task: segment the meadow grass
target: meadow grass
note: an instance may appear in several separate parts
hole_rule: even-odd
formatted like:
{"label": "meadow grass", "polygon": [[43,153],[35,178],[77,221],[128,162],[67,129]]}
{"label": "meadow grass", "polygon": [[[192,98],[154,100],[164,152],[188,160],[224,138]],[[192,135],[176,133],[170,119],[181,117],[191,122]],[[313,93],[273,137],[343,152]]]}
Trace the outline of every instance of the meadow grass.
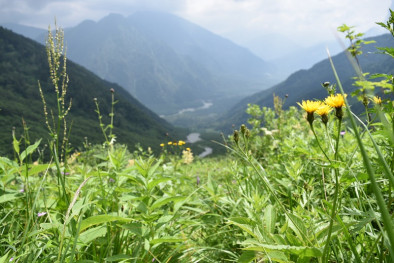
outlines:
{"label": "meadow grass", "polygon": [[[257,262],[393,262],[393,189],[394,149],[393,120],[394,114],[392,98],[393,90],[392,76],[385,75],[386,83],[380,87],[387,99],[376,97],[374,88],[362,91],[362,104],[367,99],[366,116],[356,116],[348,103],[338,77],[337,82],[340,92],[336,93],[334,85],[323,83],[329,92],[325,101],[300,101],[301,109],[294,107],[283,109],[284,99],[274,95],[274,109],[249,104],[247,112],[250,116],[248,125],[243,125],[219,144],[228,151],[225,155],[213,158],[195,158],[189,144],[181,140],[162,142],[162,152],[154,154],[150,149],[129,150],[126,146],[117,144],[113,132],[113,119],[115,115],[115,93],[111,89],[112,103],[109,125],[104,125],[98,102],[96,108],[104,140],[102,145],[86,146],[83,152],[70,152],[67,148],[68,132],[66,118],[69,107],[65,105],[67,78],[65,60],[62,56],[62,30],[56,30],[56,36],[49,36],[48,54],[52,78],[57,96],[58,110],[52,126],[46,121],[52,139],[48,143],[51,157],[47,160],[40,155],[41,141],[29,143],[27,126],[21,139],[13,136],[14,158],[0,157],[0,262]],[[364,81],[364,87],[371,87],[361,73],[359,81]],[[41,92],[46,112],[44,96]]]}

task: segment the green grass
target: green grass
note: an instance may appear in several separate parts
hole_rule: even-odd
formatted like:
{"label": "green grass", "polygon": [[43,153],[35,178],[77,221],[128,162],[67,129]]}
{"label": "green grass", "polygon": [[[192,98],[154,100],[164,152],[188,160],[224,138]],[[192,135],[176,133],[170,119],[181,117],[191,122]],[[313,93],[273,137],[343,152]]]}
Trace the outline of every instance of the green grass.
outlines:
{"label": "green grass", "polygon": [[[190,154],[204,145],[183,144],[179,141],[163,142],[160,153],[140,147],[133,151],[113,140],[116,136],[114,124],[116,105],[111,112],[108,124],[101,119],[99,104],[97,110],[104,139],[104,144],[94,145],[84,144],[81,152],[73,152],[61,147],[63,137],[68,135],[60,128],[48,128],[52,140],[44,150],[41,141],[29,142],[29,130],[26,125],[21,137],[14,133],[11,141],[15,158],[0,157],[0,262],[240,262],[392,262],[394,258],[393,249],[393,184],[394,157],[393,122],[394,112],[392,99],[393,87],[390,76],[386,76],[388,85],[382,86],[387,98],[365,106],[369,116],[355,116],[346,100],[335,105],[336,109],[328,114],[326,123],[308,106],[303,105],[309,116],[305,120],[305,112],[294,107],[284,110],[282,99],[274,96],[274,109],[250,105],[248,109],[249,121],[223,140],[208,132],[202,135],[203,139],[218,141],[224,153],[210,158],[190,158]],[[56,119],[60,122],[67,117],[61,105]],[[373,88],[365,91],[366,99],[373,100]],[[48,150],[49,160],[42,158]],[[112,107],[116,103],[112,95]]]}

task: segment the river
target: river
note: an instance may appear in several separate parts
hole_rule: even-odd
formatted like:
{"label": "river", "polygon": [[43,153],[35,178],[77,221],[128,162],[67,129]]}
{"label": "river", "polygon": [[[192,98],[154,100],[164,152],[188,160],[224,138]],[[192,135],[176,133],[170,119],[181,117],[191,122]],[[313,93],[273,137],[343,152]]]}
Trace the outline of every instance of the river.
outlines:
{"label": "river", "polygon": [[[186,142],[189,143],[193,143],[203,140],[200,137],[200,133],[190,133],[187,137]],[[211,147],[204,147],[204,151],[198,155],[198,157],[203,158],[211,154],[212,154],[213,150]]]}

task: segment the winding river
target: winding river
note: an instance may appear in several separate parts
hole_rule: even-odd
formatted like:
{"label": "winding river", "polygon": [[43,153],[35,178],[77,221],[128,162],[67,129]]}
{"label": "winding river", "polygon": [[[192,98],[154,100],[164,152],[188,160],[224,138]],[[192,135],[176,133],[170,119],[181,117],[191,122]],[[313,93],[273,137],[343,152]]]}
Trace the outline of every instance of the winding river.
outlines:
{"label": "winding river", "polygon": [[[200,133],[190,133],[187,137],[186,142],[189,143],[193,143],[203,140],[200,137]],[[198,157],[203,158],[211,154],[212,154],[213,150],[211,147],[204,147],[204,151],[198,155]]]}

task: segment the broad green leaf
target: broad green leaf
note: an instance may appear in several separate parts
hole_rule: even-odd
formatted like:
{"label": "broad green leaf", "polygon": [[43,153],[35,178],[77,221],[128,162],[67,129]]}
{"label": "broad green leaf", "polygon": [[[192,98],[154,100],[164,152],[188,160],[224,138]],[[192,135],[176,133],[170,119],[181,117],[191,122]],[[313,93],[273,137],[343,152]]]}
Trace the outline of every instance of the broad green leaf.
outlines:
{"label": "broad green leaf", "polygon": [[237,262],[240,263],[249,263],[253,261],[256,257],[256,253],[254,251],[246,250],[248,251],[243,251],[242,255],[239,257]]}
{"label": "broad green leaf", "polygon": [[146,229],[146,227],[141,224],[143,223],[130,223],[128,224],[123,224],[121,227],[140,237],[142,237]]}
{"label": "broad green leaf", "polygon": [[144,242],[144,249],[147,251],[151,250],[150,249],[150,243],[148,239],[145,239]]}
{"label": "broad green leaf", "polygon": [[7,252],[7,254],[6,254],[2,257],[0,259],[0,263],[4,263],[9,261],[7,261],[8,257],[8,254],[10,252]]}
{"label": "broad green leaf", "polygon": [[96,215],[98,216],[93,216],[86,219],[85,219],[81,222],[80,233],[84,231],[87,228],[94,225],[110,222],[115,221],[131,221],[132,219],[118,216],[106,215]]}
{"label": "broad green leaf", "polygon": [[0,197],[0,203],[8,202],[22,197],[22,195],[16,194],[5,194],[1,196]]}
{"label": "broad green leaf", "polygon": [[186,199],[186,197],[182,196],[176,196],[174,197],[164,197],[159,199],[154,202],[150,208],[152,210],[153,210],[162,206],[168,203],[173,201],[175,203],[182,201]]}
{"label": "broad green leaf", "polygon": [[265,211],[264,217],[266,228],[269,233],[273,234],[275,230],[276,216],[276,211],[275,207],[270,204],[265,208]]}
{"label": "broad green leaf", "polygon": [[[54,164],[48,165],[50,164],[40,164],[36,165],[33,165],[29,167],[28,174],[30,176],[35,175],[47,170],[48,169],[54,166]],[[22,171],[22,175],[25,175],[26,168],[27,167],[23,166]]]}
{"label": "broad green leaf", "polygon": [[155,186],[163,182],[165,182],[171,180],[171,178],[159,178],[154,180],[153,180],[148,183],[148,188],[147,186],[148,190],[149,190],[153,189]]}
{"label": "broad green leaf", "polygon": [[41,141],[41,139],[37,141],[36,140],[35,144],[31,145],[26,148],[27,149],[23,151],[20,156],[20,161],[23,162],[23,161],[26,157],[34,152],[39,145]]}
{"label": "broad green leaf", "polygon": [[150,167],[148,173],[148,177],[151,177],[155,172],[161,163],[161,160],[157,161],[154,165]]}
{"label": "broad green leaf", "polygon": [[91,243],[93,240],[99,237],[104,236],[107,232],[107,227],[103,226],[97,226],[99,227],[91,228],[84,232],[79,235],[79,239],[82,243],[87,244]]}
{"label": "broad green leaf", "polygon": [[157,221],[157,223],[166,223],[171,220],[174,216],[172,215],[164,215],[166,216],[161,216]]}

